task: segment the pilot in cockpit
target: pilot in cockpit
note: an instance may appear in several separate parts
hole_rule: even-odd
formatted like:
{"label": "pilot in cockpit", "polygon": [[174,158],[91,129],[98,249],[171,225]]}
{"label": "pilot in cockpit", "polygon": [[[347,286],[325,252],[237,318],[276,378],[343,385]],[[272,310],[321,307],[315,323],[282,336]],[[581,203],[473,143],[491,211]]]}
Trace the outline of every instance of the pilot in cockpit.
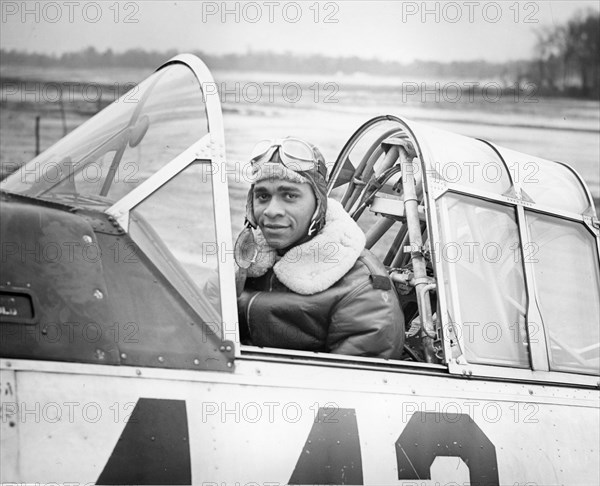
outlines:
{"label": "pilot in cockpit", "polygon": [[258,346],[387,358],[399,358],[402,352],[404,337],[404,318],[394,289],[383,266],[370,251],[365,249],[365,235],[338,202],[326,196],[326,167],[323,155],[314,145],[299,139],[289,138],[259,142],[252,154],[252,183],[247,200],[245,227],[236,241],[236,259],[238,263],[238,307],[242,343]]}

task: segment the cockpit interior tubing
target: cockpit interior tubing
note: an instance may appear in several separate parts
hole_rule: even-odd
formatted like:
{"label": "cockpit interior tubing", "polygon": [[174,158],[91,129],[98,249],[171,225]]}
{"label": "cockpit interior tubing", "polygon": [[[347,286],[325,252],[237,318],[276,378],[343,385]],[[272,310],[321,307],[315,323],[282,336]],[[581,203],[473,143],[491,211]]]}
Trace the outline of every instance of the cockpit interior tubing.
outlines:
{"label": "cockpit interior tubing", "polygon": [[365,247],[370,250],[388,230],[392,227],[395,222],[395,220],[387,217],[383,217],[376,222],[366,233],[366,242]]}
{"label": "cockpit interior tubing", "polygon": [[[404,198],[405,215],[407,223],[410,244],[411,248],[411,259],[414,277],[416,282],[415,288],[417,295],[421,294],[423,287],[428,283],[425,258],[422,251],[423,245],[423,241],[421,231],[421,224],[418,213],[418,202],[415,184],[415,168],[412,159],[408,154],[404,147],[399,147],[399,155],[402,166],[402,175]],[[433,326],[431,307],[429,299],[418,299],[419,311],[421,318],[423,331],[425,335],[424,339],[431,339],[436,337],[435,332],[432,332]]]}
{"label": "cockpit interior tubing", "polygon": [[[394,128],[385,132],[374,141],[364,155],[355,171],[355,176],[350,182],[345,194],[340,202],[348,212],[349,212],[353,203],[348,204],[350,198],[354,197],[354,202],[371,175],[368,172],[369,169],[368,162],[371,161],[370,168],[372,171],[372,167],[383,151],[380,144],[387,138],[398,132],[398,128]],[[342,152],[338,158],[338,161],[345,160],[353,146],[350,146],[345,154],[346,147]],[[372,161],[372,155],[378,149],[379,149],[377,157]],[[356,186],[360,186],[358,191],[354,191]]]}
{"label": "cockpit interior tubing", "polygon": [[350,196],[346,201],[344,206],[347,211],[351,212],[354,205],[362,193],[364,188],[370,179],[373,172],[373,166],[385,151],[381,145],[376,145],[369,153],[369,158],[367,163],[362,172],[356,171],[357,175],[353,180],[355,187]]}

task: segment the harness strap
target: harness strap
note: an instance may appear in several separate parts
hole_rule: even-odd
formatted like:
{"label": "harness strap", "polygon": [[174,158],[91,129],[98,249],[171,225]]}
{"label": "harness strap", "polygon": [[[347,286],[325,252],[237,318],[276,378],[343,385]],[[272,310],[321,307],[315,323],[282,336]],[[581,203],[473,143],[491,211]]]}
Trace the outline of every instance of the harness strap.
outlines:
{"label": "harness strap", "polygon": [[377,269],[369,262],[367,258],[360,256],[359,259],[368,269],[370,273],[370,277],[372,281],[374,289],[389,290],[392,288],[390,278],[386,275],[380,275]]}

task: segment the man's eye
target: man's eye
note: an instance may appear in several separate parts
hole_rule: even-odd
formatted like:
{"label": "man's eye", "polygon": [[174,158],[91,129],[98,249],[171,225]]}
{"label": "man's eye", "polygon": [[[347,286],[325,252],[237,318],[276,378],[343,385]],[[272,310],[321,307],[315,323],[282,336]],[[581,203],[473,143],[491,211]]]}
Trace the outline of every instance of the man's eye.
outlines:
{"label": "man's eye", "polygon": [[296,199],[299,197],[298,194],[294,193],[285,193],[284,197],[287,199],[291,200]]}
{"label": "man's eye", "polygon": [[264,202],[268,200],[269,199],[269,195],[267,194],[259,194],[255,195],[256,200],[261,201],[259,202]]}

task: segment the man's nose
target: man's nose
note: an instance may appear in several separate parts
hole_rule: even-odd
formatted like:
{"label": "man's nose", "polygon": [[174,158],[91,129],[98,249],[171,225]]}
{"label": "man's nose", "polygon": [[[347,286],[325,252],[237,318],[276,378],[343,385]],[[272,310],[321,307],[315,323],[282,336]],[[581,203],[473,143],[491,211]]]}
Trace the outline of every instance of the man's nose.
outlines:
{"label": "man's nose", "polygon": [[283,215],[284,213],[284,209],[282,204],[279,198],[274,197],[270,199],[268,204],[265,208],[263,212],[264,216],[272,218]]}

